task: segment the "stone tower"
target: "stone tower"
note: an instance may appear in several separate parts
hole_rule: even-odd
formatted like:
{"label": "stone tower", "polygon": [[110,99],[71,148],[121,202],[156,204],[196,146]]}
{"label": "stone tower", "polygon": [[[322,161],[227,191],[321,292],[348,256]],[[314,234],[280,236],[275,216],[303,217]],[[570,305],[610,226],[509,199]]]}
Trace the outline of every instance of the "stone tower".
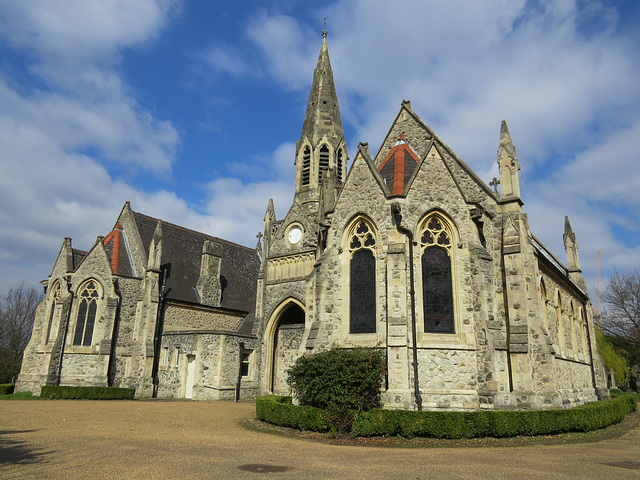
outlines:
{"label": "stone tower", "polygon": [[264,219],[264,237],[258,247],[263,259],[257,286],[256,319],[253,331],[261,340],[259,367],[263,391],[287,393],[286,370],[305,349],[305,345],[316,337],[317,322],[305,328],[313,309],[313,284],[310,280],[313,275],[314,266],[322,254],[336,197],[346,177],[347,151],[327,44],[327,32],[323,31],[323,38],[300,137],[297,142],[295,162],[296,174],[294,199],[284,219],[277,220],[273,201],[269,200]]}

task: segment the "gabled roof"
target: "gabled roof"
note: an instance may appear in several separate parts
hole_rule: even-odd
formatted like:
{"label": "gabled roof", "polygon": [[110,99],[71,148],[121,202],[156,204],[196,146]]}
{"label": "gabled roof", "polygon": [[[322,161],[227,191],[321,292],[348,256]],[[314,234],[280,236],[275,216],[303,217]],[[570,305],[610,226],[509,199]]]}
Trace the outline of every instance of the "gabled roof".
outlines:
{"label": "gabled roof", "polygon": [[72,248],[73,266],[73,271],[75,271],[87,255],[88,253],[87,251],[74,248]]}
{"label": "gabled roof", "polygon": [[[259,258],[255,250],[215,237],[162,221],[162,265],[169,265],[169,273],[166,283],[167,298],[195,303],[200,303],[195,288],[200,275],[202,249],[205,240],[209,239],[218,242],[222,245],[221,275],[222,293],[221,307],[250,312],[254,310],[255,304]],[[137,212],[133,212],[139,233],[148,257],[150,245],[159,219],[151,217]]]}
{"label": "gabled roof", "polygon": [[461,188],[460,185],[463,181],[463,177],[470,178],[475,185],[480,188],[473,190],[480,191],[497,201],[498,199],[494,191],[479,178],[471,168],[454,153],[452,149],[437,136],[434,132],[412,109],[409,101],[404,100],[399,111],[374,159],[374,164],[379,165],[384,163],[382,156],[386,158],[388,154],[395,146],[398,133],[408,128],[416,129],[410,137],[413,150],[425,156],[431,148],[436,148],[441,156],[450,158],[452,162],[445,161],[445,165],[449,170],[454,181],[467,202],[472,203],[478,201],[473,192],[466,188]]}

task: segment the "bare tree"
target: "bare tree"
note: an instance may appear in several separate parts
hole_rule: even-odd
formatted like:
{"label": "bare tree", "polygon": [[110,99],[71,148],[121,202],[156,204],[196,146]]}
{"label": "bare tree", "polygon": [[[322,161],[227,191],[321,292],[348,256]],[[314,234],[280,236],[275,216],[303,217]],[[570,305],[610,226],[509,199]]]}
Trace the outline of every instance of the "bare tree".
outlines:
{"label": "bare tree", "polygon": [[11,382],[19,372],[23,353],[30,338],[37,306],[43,298],[43,294],[34,287],[25,288],[23,284],[16,288],[11,288],[0,300],[0,383]]}
{"label": "bare tree", "polygon": [[640,273],[636,269],[633,273],[623,274],[616,272],[610,279],[606,290],[602,296],[605,306],[605,310],[601,316],[601,328],[606,335],[613,337],[620,337],[633,342],[640,342]]}

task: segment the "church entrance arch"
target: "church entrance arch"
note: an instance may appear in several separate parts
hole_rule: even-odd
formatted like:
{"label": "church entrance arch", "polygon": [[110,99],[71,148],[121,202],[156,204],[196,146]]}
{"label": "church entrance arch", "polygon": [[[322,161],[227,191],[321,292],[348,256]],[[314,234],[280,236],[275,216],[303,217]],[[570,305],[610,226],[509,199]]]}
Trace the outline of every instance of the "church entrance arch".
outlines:
{"label": "church entrance arch", "polygon": [[303,305],[295,299],[289,299],[281,304],[274,312],[270,321],[267,333],[269,341],[267,365],[266,390],[276,394],[285,395],[290,393],[290,389],[286,381],[286,372],[299,356],[305,324],[305,311]]}

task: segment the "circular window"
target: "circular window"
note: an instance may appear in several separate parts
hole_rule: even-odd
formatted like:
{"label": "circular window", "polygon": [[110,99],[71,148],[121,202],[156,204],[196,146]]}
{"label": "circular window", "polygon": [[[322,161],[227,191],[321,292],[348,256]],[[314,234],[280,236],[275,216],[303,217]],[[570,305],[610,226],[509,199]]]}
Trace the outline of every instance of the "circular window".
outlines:
{"label": "circular window", "polygon": [[288,240],[290,244],[295,244],[299,243],[302,238],[303,234],[302,228],[300,226],[296,225],[292,227],[291,227],[288,234]]}

